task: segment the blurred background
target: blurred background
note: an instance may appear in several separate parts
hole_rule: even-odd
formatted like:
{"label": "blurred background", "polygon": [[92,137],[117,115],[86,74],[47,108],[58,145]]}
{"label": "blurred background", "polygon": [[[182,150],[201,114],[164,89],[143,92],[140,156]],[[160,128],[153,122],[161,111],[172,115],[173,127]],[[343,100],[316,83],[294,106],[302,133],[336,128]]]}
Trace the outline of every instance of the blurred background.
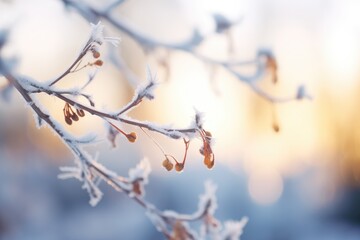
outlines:
{"label": "blurred background", "polygon": [[[314,99],[273,105],[261,98],[248,87],[220,67],[212,74],[211,68],[188,53],[158,49],[150,52],[146,51],[124,33],[117,31],[105,21],[106,35],[121,37],[120,47],[116,50],[139,79],[145,79],[146,64],[156,73],[161,83],[155,92],[155,100],[143,103],[128,115],[134,118],[185,128],[192,120],[195,109],[205,113],[205,129],[210,130],[215,139],[214,151],[216,158],[215,167],[209,171],[202,163],[202,157],[198,152],[201,142],[195,141],[190,145],[189,158],[183,173],[168,172],[161,167],[163,156],[149,138],[136,128],[121,126],[125,130],[137,131],[138,141],[132,145],[119,136],[115,150],[106,140],[104,123],[92,115],[67,128],[75,135],[83,135],[91,130],[98,134],[99,143],[86,148],[92,154],[99,153],[99,162],[124,175],[145,156],[149,158],[153,170],[147,190],[147,199],[161,209],[171,209],[184,213],[191,213],[197,209],[198,195],[202,193],[204,180],[210,179],[218,185],[218,209],[215,216],[222,220],[249,217],[242,239],[360,239],[360,233],[360,96],[360,2],[356,0],[287,1],[283,0],[201,0],[197,1],[183,0],[127,0],[113,13],[140,31],[162,41],[178,42],[187,38],[195,27],[206,35],[214,29],[213,13],[219,13],[234,21],[241,18],[240,22],[231,29],[232,50],[229,54],[228,35],[212,34],[196,51],[219,60],[247,60],[255,57],[258,49],[265,47],[272,50],[278,62],[278,82],[275,86],[265,79],[257,84],[274,96],[293,96],[298,86],[304,84]],[[161,235],[156,231],[139,206],[124,195],[103,184],[104,198],[94,209],[89,205],[87,192],[81,189],[81,183],[75,180],[57,180],[58,166],[72,165],[73,157],[60,140],[47,128],[36,129],[33,115],[15,90],[7,100],[0,101],[0,239],[161,239]],[[0,28],[11,27],[11,34],[3,53],[6,57],[18,57],[16,72],[43,82],[55,78],[72,63],[89,37],[91,25],[76,12],[56,0],[2,0],[0,4]],[[99,107],[111,110],[119,108],[131,99],[134,89],[121,72],[104,57],[105,64],[99,71],[96,79],[87,89]],[[181,159],[183,152],[183,143],[152,134],[168,152]],[[64,103],[52,97],[38,96],[46,108],[63,123],[62,109]],[[86,70],[63,80],[58,86],[68,87],[86,82]],[[275,133],[272,126],[275,121],[281,130]],[[92,1],[96,6],[108,3]],[[0,87],[7,83],[0,77]]]}

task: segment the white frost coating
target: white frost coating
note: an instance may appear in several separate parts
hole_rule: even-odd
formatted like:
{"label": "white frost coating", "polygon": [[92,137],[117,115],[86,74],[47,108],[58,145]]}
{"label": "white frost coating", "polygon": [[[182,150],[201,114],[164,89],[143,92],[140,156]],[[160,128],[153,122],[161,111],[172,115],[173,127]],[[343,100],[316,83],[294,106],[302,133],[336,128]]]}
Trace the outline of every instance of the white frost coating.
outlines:
{"label": "white frost coating", "polygon": [[144,197],[145,194],[144,185],[148,183],[148,177],[151,171],[150,163],[149,163],[148,159],[144,158],[135,168],[129,170],[129,182],[132,183],[132,188],[128,194],[128,196],[132,198],[137,196],[138,197]]}
{"label": "white frost coating", "polygon": [[95,141],[97,137],[98,136],[94,133],[89,133],[80,137],[73,137],[73,136],[69,139],[65,139],[68,141],[74,144],[86,144],[95,143]]}
{"label": "white frost coating", "polygon": [[80,168],[79,167],[75,167],[63,166],[65,167],[60,167],[60,171],[63,172],[59,174],[58,177],[60,179],[66,179],[75,178],[79,180],[80,181],[82,181],[81,172],[82,172]]}
{"label": "white frost coating", "polygon": [[181,214],[172,210],[165,210],[164,212],[163,210],[163,215],[167,217],[167,218],[180,219],[190,219],[195,218],[191,215],[185,214]]}
{"label": "white frost coating", "polygon": [[38,90],[38,88],[33,85],[36,84],[37,86],[37,82],[36,82],[30,78],[28,77],[24,77],[22,76],[17,78],[18,79],[18,83],[27,91],[31,92],[32,91]]}
{"label": "white frost coating", "polygon": [[205,182],[205,193],[200,196],[199,205],[197,213],[200,214],[206,211],[207,211],[208,214],[213,215],[216,209],[217,209],[217,205],[216,192],[217,186],[210,181],[209,180]]}
{"label": "white frost coating", "polygon": [[116,178],[119,176],[116,173],[110,170],[98,162],[93,160],[88,161],[94,166],[100,170],[109,177],[112,178]]}
{"label": "white frost coating", "polygon": [[91,39],[95,42],[99,42],[97,43],[102,44],[104,40],[103,32],[104,28],[104,25],[101,24],[101,21],[100,21],[96,24],[90,23],[91,29]]}
{"label": "white frost coating", "polygon": [[154,210],[148,209],[150,210],[146,211],[146,214],[158,231],[161,232],[167,229],[166,226],[166,224],[162,218],[157,214],[152,211]]}
{"label": "white frost coating", "polygon": [[90,200],[89,202],[92,207],[96,206],[101,199],[103,195],[103,194],[96,184],[93,181],[89,175],[86,175],[86,178],[84,179],[84,183],[82,187],[82,188],[87,190],[90,196]]}
{"label": "white frost coating", "polygon": [[130,117],[126,115],[127,116],[123,115],[125,116],[121,116],[121,119],[132,121],[149,126],[150,128],[149,130],[158,132],[168,136],[173,137],[179,138],[188,137],[188,135],[175,130],[170,131],[166,131],[163,129],[172,129],[172,125],[168,124],[169,125],[162,125],[156,124],[152,122],[146,121],[141,121],[135,120]]}
{"label": "white frost coating", "polygon": [[148,183],[148,177],[151,171],[151,168],[149,160],[146,158],[144,158],[136,167],[129,170],[129,180],[132,181],[139,179],[142,179],[142,181],[144,184]]}
{"label": "white frost coating", "polygon": [[34,114],[35,121],[37,129],[40,129],[43,125],[44,127],[44,122],[34,111],[33,115]]}
{"label": "white frost coating", "polygon": [[107,42],[110,43],[116,47],[119,45],[120,38],[114,37],[104,37],[103,33],[104,27],[100,20],[97,24],[95,24],[91,23],[91,30],[92,28],[91,37],[92,41],[96,42],[101,45],[103,42]]}
{"label": "white frost coating", "polygon": [[220,236],[219,240],[239,240],[243,232],[243,230],[249,219],[247,218],[249,217],[244,217],[239,221],[226,221],[224,224],[224,228]]}
{"label": "white frost coating", "polygon": [[201,128],[203,126],[205,115],[204,113],[199,111],[198,109],[194,108],[195,114],[195,115],[194,119],[190,125],[190,128],[196,128],[194,129]]}
{"label": "white frost coating", "polygon": [[[103,195],[103,194],[100,190],[95,182],[97,179],[88,166],[88,164],[79,159],[76,158],[75,161],[77,167],[62,167],[59,169],[63,172],[57,176],[59,177],[57,178],[64,179],[75,178],[83,182],[82,188],[87,190],[89,194],[90,198],[89,202],[91,206],[96,206],[97,204],[101,199]],[[87,160],[90,162],[95,163],[95,161],[90,159]]]}
{"label": "white frost coating", "polygon": [[81,163],[80,161],[81,174],[83,182],[82,188],[87,190],[89,194],[90,198],[89,202],[92,207],[96,206],[97,204],[101,199],[103,195],[103,194],[99,188],[98,189],[98,184],[99,184],[101,180],[96,173],[92,172],[92,168],[89,168],[89,163],[93,164],[97,162],[90,157],[86,152],[82,151],[81,154],[83,155],[84,159],[80,159]]}
{"label": "white frost coating", "polygon": [[144,97],[148,98],[150,100],[154,99],[154,91],[157,85],[158,85],[157,78],[156,74],[152,74],[151,70],[149,66],[147,66],[146,71],[146,84],[137,88],[135,92],[135,97],[137,96]]}
{"label": "white frost coating", "polygon": [[[91,68],[88,73],[88,79],[86,83],[81,87],[81,91],[83,90],[93,81],[97,74],[98,70],[98,68]],[[95,46],[94,47],[95,49]]]}
{"label": "white frost coating", "polygon": [[[50,81],[42,82],[37,81],[27,76],[18,76],[17,79],[20,85],[26,90],[30,92],[40,90],[44,92],[59,92],[61,91],[52,86],[50,87],[49,85]],[[78,90],[78,88],[73,88],[76,90]]]}

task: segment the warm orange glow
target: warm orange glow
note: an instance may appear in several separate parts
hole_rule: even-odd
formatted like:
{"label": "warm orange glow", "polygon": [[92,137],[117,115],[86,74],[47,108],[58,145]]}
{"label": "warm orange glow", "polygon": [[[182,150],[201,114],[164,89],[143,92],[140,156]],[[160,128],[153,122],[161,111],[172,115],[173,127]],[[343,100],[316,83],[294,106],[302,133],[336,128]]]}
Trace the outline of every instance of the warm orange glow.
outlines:
{"label": "warm orange glow", "polygon": [[[274,2],[273,9],[279,12],[270,12],[266,19],[258,16],[257,6],[243,2],[240,9],[233,8],[239,2],[235,0],[219,1],[183,1],[181,10],[177,14],[191,15],[185,25],[194,20],[201,31],[208,31],[213,25],[209,13],[222,13],[234,20],[247,10],[247,15],[243,15],[244,21],[235,27],[232,35],[235,40],[235,52],[231,54],[227,51],[227,39],[218,35],[213,36],[196,50],[214,58],[225,59],[245,59],[255,56],[258,47],[270,47],[276,56],[278,68],[278,82],[275,86],[272,82],[258,83],[272,95],[289,96],[295,94],[296,88],[300,83],[306,85],[315,100],[288,103],[276,106],[275,110],[280,129],[276,134],[272,129],[272,106],[255,95],[248,86],[227,73],[220,67],[216,69],[215,75],[211,77],[211,67],[186,53],[174,51],[170,55],[170,80],[166,82],[162,67],[153,62],[151,57],[145,58],[142,51],[136,44],[128,42],[122,33],[114,33],[125,39],[119,47],[134,72],[144,80],[145,64],[150,62],[154,72],[158,72],[160,84],[156,91],[154,101],[145,101],[133,112],[139,119],[185,127],[193,120],[194,108],[205,113],[205,128],[212,132],[214,143],[213,149],[217,163],[244,168],[246,174],[253,176],[257,169],[268,168],[283,176],[293,176],[309,166],[318,166],[323,163],[312,159],[320,153],[327,156],[338,155],[345,156],[345,166],[350,175],[358,176],[360,171],[358,144],[360,140],[357,124],[359,117],[355,110],[359,108],[358,90],[360,53],[358,41],[359,17],[356,10],[359,5],[352,2],[335,1],[333,7],[321,17],[302,10],[313,7],[307,1],[297,3],[303,12],[309,13],[309,18],[282,20],[289,17],[281,4]],[[21,60],[17,70],[22,74],[31,76],[38,81],[48,80],[61,73],[76,56],[89,35],[88,24],[80,18],[65,12],[60,3],[42,1],[40,5],[23,1],[13,3],[18,16],[26,12],[26,21],[19,20],[12,34],[11,40],[5,55],[17,55]],[[100,57],[104,64],[99,69],[99,74],[95,80],[86,90],[98,103],[97,108],[111,110],[121,107],[131,98],[133,91],[119,73],[106,59],[106,53],[102,52]],[[62,110],[64,103],[50,96],[42,95],[38,97],[51,114],[70,131],[78,135],[87,134],[89,129],[94,130],[103,140],[104,128],[102,120],[88,114],[70,126],[65,125]],[[60,87],[74,86],[85,81],[87,75],[86,71],[73,74],[59,83]],[[18,17],[9,13],[0,14],[0,19],[3,24],[14,22]],[[173,35],[183,40],[190,33],[181,28]],[[157,35],[160,28],[152,32],[149,26],[139,24],[139,28]],[[264,24],[266,20],[268,30],[264,33],[256,27]],[[145,142],[141,140],[145,136],[139,136],[138,144]],[[32,36],[31,44],[26,36]],[[52,21],[42,21],[51,17]],[[174,36],[167,32],[165,36]],[[141,21],[135,23],[149,24]],[[260,36],[258,30],[265,34]],[[323,162],[334,160],[329,158]]]}

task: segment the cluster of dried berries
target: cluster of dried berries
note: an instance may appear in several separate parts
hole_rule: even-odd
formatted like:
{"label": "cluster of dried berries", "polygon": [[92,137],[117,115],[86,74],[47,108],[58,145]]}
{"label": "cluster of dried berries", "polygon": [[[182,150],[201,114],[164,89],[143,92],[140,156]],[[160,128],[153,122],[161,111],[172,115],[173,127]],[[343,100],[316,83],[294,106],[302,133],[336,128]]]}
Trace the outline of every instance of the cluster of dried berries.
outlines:
{"label": "cluster of dried berries", "polygon": [[101,42],[99,42],[95,41],[91,43],[85,52],[91,51],[93,57],[95,60],[94,62],[90,62],[86,65],[81,68],[83,68],[87,66],[96,66],[100,67],[102,66],[104,62],[100,59],[99,59],[101,55],[99,49],[99,45],[101,45]]}
{"label": "cluster of dried berries", "polygon": [[71,125],[73,121],[78,121],[79,119],[79,117],[84,117],[85,115],[85,114],[84,110],[80,109],[76,109],[76,111],[74,111],[72,107],[71,107],[69,103],[65,103],[65,105],[63,109],[64,119],[65,117],[65,122],[69,125]]}
{"label": "cluster of dried berries", "polygon": [[204,164],[210,169],[214,166],[215,160],[214,154],[211,147],[211,142],[212,136],[210,132],[203,129],[199,129],[199,132],[203,142],[203,146],[201,147],[200,152],[204,157]]}
{"label": "cluster of dried berries", "polygon": [[[203,145],[199,151],[204,157],[204,164],[210,169],[214,166],[215,160],[214,154],[211,148],[211,142],[212,136],[210,132],[203,129],[198,129],[198,131],[203,142]],[[185,163],[189,146],[190,145],[190,141],[184,139],[185,149],[184,157],[182,162],[177,161],[177,159],[171,155],[165,154],[165,160],[163,160],[162,165],[167,171],[171,171],[174,167],[174,165],[171,160],[171,159],[175,161],[175,170],[179,172],[183,170]]]}
{"label": "cluster of dried berries", "polygon": [[94,66],[99,66],[99,67],[103,65],[103,61],[101,59],[97,59],[101,56],[99,49],[99,45],[103,44],[101,43],[103,42],[94,41],[90,48],[89,47],[89,52],[90,50],[94,59],[95,57],[96,61],[92,63],[89,63],[90,66],[96,65]]}
{"label": "cluster of dried berries", "polygon": [[190,144],[190,140],[183,139],[185,146],[185,151],[184,155],[183,160],[182,162],[177,161],[177,159],[173,156],[172,155],[164,154],[165,158],[166,159],[162,162],[162,166],[168,171],[171,171],[174,167],[174,165],[169,158],[173,159],[175,162],[175,170],[179,172],[182,171],[185,165],[186,160],[187,156],[188,149]]}
{"label": "cluster of dried berries", "polygon": [[[200,152],[204,157],[203,163],[210,169],[214,166],[215,161],[215,157],[211,147],[212,134],[204,129],[203,128],[202,124],[203,120],[201,115],[202,114],[198,113],[195,116],[195,123],[197,131],[202,139],[203,145],[200,149]],[[165,160],[162,162],[162,166],[168,171],[170,171],[173,169],[174,165],[171,161],[172,158],[175,162],[175,170],[179,172],[183,170],[185,163],[190,142],[189,140],[183,139],[184,141],[185,147],[185,151],[184,155],[183,160],[182,162],[177,161],[176,158],[171,155],[166,154],[163,152],[165,156]]]}

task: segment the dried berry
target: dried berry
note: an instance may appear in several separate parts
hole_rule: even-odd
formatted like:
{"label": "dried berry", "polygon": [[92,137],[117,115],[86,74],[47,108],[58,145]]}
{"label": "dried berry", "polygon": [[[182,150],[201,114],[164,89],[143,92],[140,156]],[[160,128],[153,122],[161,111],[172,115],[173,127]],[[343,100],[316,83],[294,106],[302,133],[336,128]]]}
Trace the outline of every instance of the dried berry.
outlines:
{"label": "dried berry", "polygon": [[77,109],[76,111],[78,115],[78,116],[83,117],[85,116],[85,114],[84,110],[80,109]]}
{"label": "dried berry", "polygon": [[215,154],[211,153],[207,155],[206,154],[204,159],[204,163],[210,170],[214,165],[215,161],[214,160],[214,155]]}
{"label": "dried berry", "polygon": [[179,172],[183,170],[184,166],[184,164],[183,163],[179,163],[179,162],[175,164],[175,170]]}
{"label": "dried berry", "polygon": [[204,163],[210,170],[214,165],[215,159],[214,154],[211,148],[209,136],[208,138],[209,135],[210,137],[210,133],[204,130],[204,134],[205,136],[202,135],[203,141],[203,145],[201,149],[200,150],[200,154],[201,152],[204,157]]}
{"label": "dried berry", "polygon": [[95,61],[94,64],[94,65],[98,66],[102,66],[103,65],[103,61],[99,59]]}
{"label": "dried berry", "polygon": [[173,162],[172,164],[168,158],[167,158],[162,162],[162,165],[167,171],[171,171],[173,168]]}
{"label": "dried berry", "polygon": [[94,50],[92,52],[94,53],[92,54],[94,58],[99,58],[100,57],[100,53],[98,51]]}
{"label": "dried berry", "polygon": [[75,113],[74,112],[71,116],[71,119],[74,121],[78,121],[79,119],[78,115]]}
{"label": "dried berry", "polygon": [[72,120],[69,118],[71,117],[65,116],[65,122],[69,125],[73,124],[72,123]]}
{"label": "dried berry", "polygon": [[280,130],[280,128],[278,124],[277,123],[273,123],[272,127],[275,132],[279,132]]}
{"label": "dried berry", "polygon": [[137,137],[136,133],[134,132],[129,133],[131,134],[126,134],[126,136],[129,142],[134,143],[136,141]]}

